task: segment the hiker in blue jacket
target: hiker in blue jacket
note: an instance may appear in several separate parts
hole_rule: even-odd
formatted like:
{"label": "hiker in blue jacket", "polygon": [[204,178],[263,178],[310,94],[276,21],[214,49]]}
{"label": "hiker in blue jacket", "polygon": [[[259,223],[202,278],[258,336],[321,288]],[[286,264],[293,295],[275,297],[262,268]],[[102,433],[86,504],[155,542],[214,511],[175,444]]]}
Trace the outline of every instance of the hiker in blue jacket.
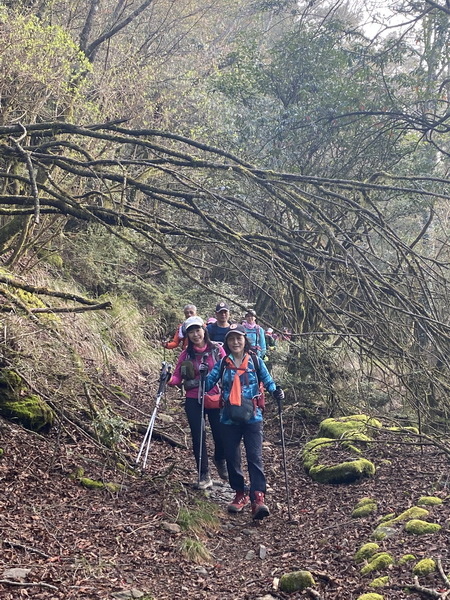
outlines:
{"label": "hiker in blue jacket", "polygon": [[[217,363],[206,378],[206,390],[209,390],[221,380],[223,405],[220,418],[222,429],[222,436],[227,464],[230,485],[236,493],[234,499],[228,506],[228,512],[239,513],[251,501],[253,519],[260,520],[270,515],[269,510],[265,503],[266,480],[263,468],[262,450],[263,436],[263,415],[259,398],[259,380],[263,383],[266,390],[280,403],[284,397],[284,392],[275,383],[261,359],[251,353],[245,329],[241,324],[231,324],[224,341],[226,356]],[[240,440],[244,440],[250,483],[250,487],[246,486],[241,464]],[[202,369],[206,373],[208,369],[206,364]]]}
{"label": "hiker in blue jacket", "polygon": [[256,353],[258,357],[264,358],[266,353],[266,342],[264,329],[256,323],[256,312],[252,309],[248,309],[245,315],[245,319],[242,323],[245,329],[248,341],[249,341],[252,351]]}

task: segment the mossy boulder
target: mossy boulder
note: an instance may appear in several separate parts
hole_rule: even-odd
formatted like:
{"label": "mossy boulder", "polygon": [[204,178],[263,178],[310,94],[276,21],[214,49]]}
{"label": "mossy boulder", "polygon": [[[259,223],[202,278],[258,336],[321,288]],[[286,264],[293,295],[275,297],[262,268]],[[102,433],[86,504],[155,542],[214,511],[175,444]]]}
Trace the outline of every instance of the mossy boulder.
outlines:
{"label": "mossy boulder", "polygon": [[420,497],[417,503],[418,506],[430,506],[439,505],[443,503],[443,501],[441,498],[434,496],[424,496]]}
{"label": "mossy boulder", "polygon": [[416,557],[412,554],[406,554],[401,557],[398,562],[399,565],[403,565],[409,562],[416,560]]}
{"label": "mossy boulder", "polygon": [[431,523],[418,519],[412,519],[405,524],[405,530],[409,533],[415,535],[419,535],[432,534],[437,532],[441,529],[440,525],[435,523]]}
{"label": "mossy boulder", "polygon": [[302,456],[303,463],[304,467],[307,472],[316,464],[320,461],[320,454],[323,449],[331,447],[335,444],[335,440],[328,438],[324,438],[318,437],[306,443],[303,449]]}
{"label": "mossy boulder", "polygon": [[436,571],[436,564],[434,560],[430,558],[420,560],[413,568],[412,571],[414,575],[421,576],[425,576],[430,574]]}
{"label": "mossy boulder", "polygon": [[335,484],[346,484],[356,482],[363,478],[373,476],[376,470],[374,464],[365,458],[358,458],[358,459],[347,461],[333,465],[319,464],[314,466],[308,471],[311,478],[320,483]]}
{"label": "mossy boulder", "polygon": [[48,404],[37,395],[33,394],[27,394],[26,386],[21,377],[15,371],[4,368],[0,370],[0,415],[11,421],[19,423],[28,429],[38,432],[47,431],[53,423],[55,417],[54,413]]}
{"label": "mossy boulder", "polygon": [[0,414],[4,417],[14,422],[18,422],[26,428],[38,432],[42,432],[47,431],[53,424],[55,416],[52,410],[45,401],[44,401],[37,395],[32,394],[21,398],[18,400],[4,400],[0,395]]}
{"label": "mossy boulder", "polygon": [[375,593],[366,593],[361,595],[356,599],[359,600],[384,600],[384,598],[382,595]]}
{"label": "mossy boulder", "polygon": [[400,515],[392,517],[389,519],[383,519],[383,527],[391,527],[397,524],[407,521],[411,519],[418,519],[426,517],[429,515],[429,511],[426,509],[417,506],[413,506],[399,514]]}
{"label": "mossy boulder", "polygon": [[91,478],[84,477],[80,477],[79,480],[80,484],[88,489],[104,489],[105,487],[104,483],[100,481],[89,479]]}
{"label": "mossy boulder", "polygon": [[375,571],[380,571],[394,564],[394,559],[388,552],[384,552],[373,555],[367,565],[364,566],[360,571],[362,575],[366,575]]}
{"label": "mossy boulder", "polygon": [[377,510],[377,504],[373,499],[369,498],[363,498],[358,502],[353,511],[351,515],[354,518],[360,518],[368,516]]}
{"label": "mossy boulder", "polygon": [[389,583],[389,576],[380,576],[382,577],[375,578],[369,585],[369,587],[375,588],[379,588],[387,586]]}
{"label": "mossy boulder", "polygon": [[303,590],[307,588],[312,587],[316,584],[312,575],[309,571],[296,571],[291,573],[283,574],[279,582],[279,590],[283,592],[290,593]]}
{"label": "mossy boulder", "polygon": [[379,551],[379,545],[373,542],[371,543],[367,543],[362,546],[356,553],[354,557],[355,562],[359,563],[369,559],[375,554]]}
{"label": "mossy boulder", "polygon": [[321,422],[318,435],[324,437],[338,439],[345,437],[352,437],[352,439],[356,439],[359,437],[355,433],[367,434],[367,431],[381,428],[383,424],[378,420],[362,414],[360,415],[354,415],[336,418],[328,418]]}

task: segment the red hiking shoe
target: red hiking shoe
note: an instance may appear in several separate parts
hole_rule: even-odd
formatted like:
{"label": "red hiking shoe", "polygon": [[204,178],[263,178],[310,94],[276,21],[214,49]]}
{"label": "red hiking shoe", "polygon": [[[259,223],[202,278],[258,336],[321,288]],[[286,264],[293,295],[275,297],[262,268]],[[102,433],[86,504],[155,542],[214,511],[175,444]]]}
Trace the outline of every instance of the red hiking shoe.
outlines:
{"label": "red hiking shoe", "polygon": [[249,503],[249,498],[244,491],[237,491],[235,497],[232,502],[228,506],[228,512],[237,513],[241,512],[244,507]]}
{"label": "red hiking shoe", "polygon": [[255,520],[261,520],[270,515],[270,512],[267,506],[264,504],[265,496],[263,492],[256,491],[254,494],[255,498],[254,502],[252,502],[252,518]]}

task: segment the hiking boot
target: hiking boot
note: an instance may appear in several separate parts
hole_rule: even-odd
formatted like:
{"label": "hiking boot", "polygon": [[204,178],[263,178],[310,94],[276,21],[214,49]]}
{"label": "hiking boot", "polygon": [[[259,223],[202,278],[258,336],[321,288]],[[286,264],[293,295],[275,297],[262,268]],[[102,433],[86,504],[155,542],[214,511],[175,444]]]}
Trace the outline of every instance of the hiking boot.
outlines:
{"label": "hiking boot", "polygon": [[196,488],[200,490],[205,490],[209,488],[213,487],[213,482],[209,474],[204,474],[206,475],[202,475],[200,481],[197,483]]}
{"label": "hiking boot", "polygon": [[252,502],[252,518],[255,520],[261,520],[270,515],[270,512],[268,508],[264,503],[265,496],[263,492],[256,491],[254,494],[255,498],[254,502]]}
{"label": "hiking boot", "polygon": [[217,470],[219,476],[222,480],[227,481],[228,479],[228,474],[226,462],[224,459],[220,460],[215,460],[214,458],[214,464]]}
{"label": "hiking boot", "polygon": [[244,507],[249,503],[249,498],[244,491],[237,491],[235,497],[232,502],[228,506],[228,512],[237,513],[241,512]]}

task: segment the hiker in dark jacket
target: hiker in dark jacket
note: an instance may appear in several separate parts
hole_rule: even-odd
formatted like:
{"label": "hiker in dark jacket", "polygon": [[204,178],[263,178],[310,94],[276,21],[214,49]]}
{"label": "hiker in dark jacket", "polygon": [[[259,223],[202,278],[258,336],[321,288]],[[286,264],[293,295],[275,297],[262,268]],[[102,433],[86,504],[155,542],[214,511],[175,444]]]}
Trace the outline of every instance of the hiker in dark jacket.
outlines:
{"label": "hiker in dark jacket", "polygon": [[215,311],[216,323],[210,323],[207,325],[207,329],[210,339],[217,342],[223,343],[227,332],[229,328],[230,324],[229,318],[230,316],[229,306],[224,302],[219,302],[216,306]]}
{"label": "hiker in dark jacket", "polygon": [[[284,397],[284,391],[277,386],[260,358],[250,354],[250,346],[244,327],[239,324],[231,324],[223,346],[227,356],[217,363],[206,378],[206,390],[213,388],[220,380],[222,387],[223,406],[220,419],[223,433],[222,439],[224,444],[230,485],[236,493],[234,499],[228,506],[228,512],[239,513],[251,501],[253,519],[261,520],[270,514],[265,502],[266,480],[263,468],[262,450],[263,434],[263,414],[256,401],[259,395],[259,380],[263,383],[265,388],[279,403]],[[242,470],[240,445],[243,438],[250,481],[250,487],[246,486]],[[202,370],[207,371],[206,365]]]}
{"label": "hiker in dark jacket", "polygon": [[[201,416],[200,389],[200,379],[199,366],[203,361],[211,369],[225,354],[223,348],[210,340],[201,317],[194,316],[186,320],[183,325],[188,339],[188,346],[180,355],[172,376],[169,382],[170,386],[179,386],[183,383],[186,394],[185,403],[185,409],[191,432],[193,450],[197,466],[197,470],[200,474],[198,489],[207,489],[213,485],[210,475],[205,433],[201,434],[201,426],[203,422]],[[228,476],[226,467],[224,447],[222,441],[220,421],[220,390],[216,385],[208,389],[209,394],[205,395],[205,414],[208,418],[215,446],[214,453],[214,463],[221,479],[227,480]],[[200,447],[200,438],[202,438],[201,466],[199,470]]]}

